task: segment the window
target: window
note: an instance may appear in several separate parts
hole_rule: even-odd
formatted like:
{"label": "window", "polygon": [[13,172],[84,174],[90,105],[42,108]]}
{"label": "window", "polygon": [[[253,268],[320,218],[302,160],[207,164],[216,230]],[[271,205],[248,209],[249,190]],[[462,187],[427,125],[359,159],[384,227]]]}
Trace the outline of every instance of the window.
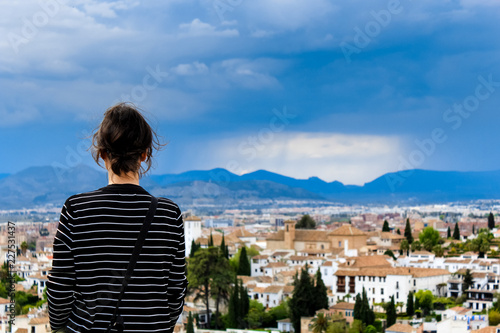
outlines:
{"label": "window", "polygon": [[382,287],[381,289],[381,295],[385,294],[384,293],[384,289]]}
{"label": "window", "polygon": [[399,299],[399,292],[397,292],[396,295],[396,299]]}
{"label": "window", "polygon": [[337,246],[342,247],[342,242],[341,241],[337,242],[340,244]]}

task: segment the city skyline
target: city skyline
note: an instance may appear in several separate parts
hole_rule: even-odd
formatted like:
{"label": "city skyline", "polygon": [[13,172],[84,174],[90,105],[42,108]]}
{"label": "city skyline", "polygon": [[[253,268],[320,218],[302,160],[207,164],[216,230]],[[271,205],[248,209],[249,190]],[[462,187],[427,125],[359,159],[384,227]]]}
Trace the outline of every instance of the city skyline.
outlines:
{"label": "city skyline", "polygon": [[5,38],[1,41],[0,81],[4,87],[0,104],[1,173],[15,173],[30,166],[57,164],[70,167],[77,163],[94,164],[88,152],[88,137],[106,108],[119,101],[132,101],[142,108],[169,145],[158,156],[153,174],[177,173],[221,167],[239,175],[261,169],[301,179],[316,176],[324,180],[360,185],[388,172],[409,169],[476,171],[500,169],[500,155],[497,151],[500,135],[496,129],[500,116],[497,111],[500,100],[500,67],[497,60],[500,3],[493,1],[462,1],[445,3],[400,1],[355,2],[342,4],[324,0],[301,1],[172,1],[165,3],[141,3],[130,1],[83,1],[71,6],[62,0],[42,2],[5,3],[0,31]]}

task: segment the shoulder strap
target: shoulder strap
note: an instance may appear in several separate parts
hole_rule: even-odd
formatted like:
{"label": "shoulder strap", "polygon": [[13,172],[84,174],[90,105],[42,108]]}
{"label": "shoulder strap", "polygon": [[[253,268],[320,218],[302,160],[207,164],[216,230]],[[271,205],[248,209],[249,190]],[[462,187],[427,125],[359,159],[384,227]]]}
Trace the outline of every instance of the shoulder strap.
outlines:
{"label": "shoulder strap", "polygon": [[[116,319],[117,319],[118,310],[120,306],[125,290],[130,280],[132,274],[135,268],[136,264],[144,243],[152,221],[157,208],[158,203],[158,199],[152,195],[150,206],[143,224],[139,235],[137,241],[136,239],[135,247],[128,265],[125,277],[124,277],[117,304],[110,325],[110,327],[117,324],[122,325],[122,322],[118,323]],[[119,318],[119,321],[122,321],[122,318]],[[109,333],[109,327],[108,330]]]}

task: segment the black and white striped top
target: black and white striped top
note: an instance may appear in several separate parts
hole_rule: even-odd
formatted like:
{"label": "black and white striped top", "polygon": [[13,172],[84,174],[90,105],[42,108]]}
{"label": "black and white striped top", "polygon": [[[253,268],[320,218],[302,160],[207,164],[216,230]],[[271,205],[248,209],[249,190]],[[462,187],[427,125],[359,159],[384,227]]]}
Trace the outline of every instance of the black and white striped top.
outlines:
{"label": "black and white striped top", "polygon": [[[47,288],[50,322],[52,330],[67,326],[70,332],[105,332],[110,321],[115,308],[123,279],[140,230],[151,201],[151,195],[140,186],[131,184],[112,184],[98,190],[73,196],[68,199],[62,209],[59,226],[54,241],[53,267],[48,278]],[[158,207],[131,279],[126,289],[120,307],[120,313],[125,323],[125,332],[172,332],[178,317],[182,312],[186,290],[184,229],[180,209],[176,204],[166,198],[158,198]]]}

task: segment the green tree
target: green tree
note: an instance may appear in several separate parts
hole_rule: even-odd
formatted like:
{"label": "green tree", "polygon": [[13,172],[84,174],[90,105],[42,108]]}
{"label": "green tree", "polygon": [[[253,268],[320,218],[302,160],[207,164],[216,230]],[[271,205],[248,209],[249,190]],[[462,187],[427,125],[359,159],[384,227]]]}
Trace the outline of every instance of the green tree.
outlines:
{"label": "green tree", "polygon": [[399,228],[397,230],[397,234],[400,235],[401,235],[401,232]]}
{"label": "green tree", "polygon": [[458,222],[454,224],[456,225],[455,226],[453,234],[453,239],[458,240],[460,240],[460,232]]}
{"label": "green tree", "polygon": [[489,321],[489,325],[492,326],[497,326],[499,323],[500,325],[500,312],[494,309],[491,309],[488,314]]}
{"label": "green tree", "polygon": [[26,256],[26,252],[28,248],[28,243],[25,241],[23,241],[20,246],[23,256]]}
{"label": "green tree", "polygon": [[225,240],[224,233],[221,240],[220,248],[221,252],[226,259],[229,259],[229,254],[228,247],[225,243]]}
{"label": "green tree", "polygon": [[357,294],[353,313],[354,315],[354,319],[358,319],[363,323],[367,325],[372,325],[375,320],[375,316],[374,312],[371,308],[367,296],[366,291],[363,286],[363,291],[361,296]]}
{"label": "green tree", "polygon": [[444,249],[442,248],[440,244],[435,245],[432,249],[433,254],[434,253],[436,257],[443,257],[444,253]]}
{"label": "green tree", "polygon": [[403,254],[408,254],[408,250],[410,249],[410,245],[406,239],[403,239],[400,244],[400,253]]}
{"label": "green tree", "polygon": [[186,328],[186,332],[189,333],[194,333],[194,322],[193,317],[191,312],[189,312],[187,324]]}
{"label": "green tree", "polygon": [[420,251],[422,249],[422,245],[421,245],[420,241],[414,241],[411,245],[411,251]]}
{"label": "green tree", "polygon": [[329,325],[328,330],[327,328],[327,333],[345,333],[346,331],[346,322],[345,320],[343,321],[335,321]]}
{"label": "green tree", "polygon": [[195,241],[194,238],[191,243],[191,247],[189,256],[190,258],[194,256],[194,255],[198,249],[198,245]]}
{"label": "green tree", "polygon": [[233,272],[230,268],[228,261],[220,254],[220,249],[213,246],[205,249],[199,249],[191,259],[189,257],[187,275],[189,283],[189,292],[195,295],[195,300],[201,300],[205,305],[208,318],[207,322],[209,327],[211,321],[209,307],[210,298],[215,299],[217,304],[228,295]]}
{"label": "green tree", "polygon": [[[368,325],[363,332],[364,333],[377,333],[377,329],[372,325]],[[390,327],[390,325],[386,325],[389,327]]]}
{"label": "green tree", "polygon": [[219,310],[221,302],[228,301],[230,297],[230,293],[231,289],[230,285],[233,280],[233,272],[230,267],[228,259],[224,255],[219,248],[218,255],[216,261],[211,270],[211,281],[210,285],[211,291],[211,296],[215,301],[216,308],[215,327],[217,329],[221,326],[220,316],[220,312]]}
{"label": "green tree", "polygon": [[319,267],[318,269],[315,276],[316,281],[315,282],[314,290],[315,294],[314,296],[316,301],[315,302],[315,310],[323,309],[327,309],[329,308],[327,292],[327,289],[322,279],[322,277]]}
{"label": "green tree", "polygon": [[243,247],[240,254],[237,275],[251,276],[251,267],[250,262],[247,255],[246,248],[247,247]]}
{"label": "green tree", "polygon": [[315,312],[314,286],[309,275],[307,271],[307,264],[306,267],[301,271],[300,278],[295,277],[293,295],[290,301],[289,305],[290,307],[291,321],[294,327],[296,333],[300,333],[300,318],[303,316],[307,316],[312,317]]}
{"label": "green tree", "polygon": [[432,251],[433,247],[438,244],[440,237],[439,232],[430,226],[425,228],[424,229],[419,235],[419,238],[420,242],[424,247],[426,251]]}
{"label": "green tree", "polygon": [[473,276],[470,270],[471,269],[467,269],[464,274],[463,277],[463,281],[462,285],[463,287],[463,291],[465,291],[469,289],[469,288],[473,286]]}
{"label": "green tree", "polygon": [[408,294],[407,301],[407,305],[406,312],[408,316],[413,316],[414,314],[414,306],[413,293],[410,291]]}
{"label": "green tree", "polygon": [[433,309],[433,304],[434,296],[433,296],[431,291],[429,290],[419,290],[415,295],[416,299],[418,299],[418,301],[419,305],[423,312],[425,316],[429,315],[431,310]]}
{"label": "green tree", "polygon": [[[239,268],[240,257],[243,247],[242,247],[240,248],[239,248],[237,253],[230,259],[230,263],[233,268],[234,272],[238,272]],[[258,250],[257,250],[253,247],[245,247],[246,255],[247,253],[248,258],[251,258],[259,254]]]}
{"label": "green tree", "polygon": [[472,225],[472,234],[476,235],[474,234],[476,234],[475,229],[475,225]]}
{"label": "green tree", "polygon": [[495,228],[495,221],[494,216],[491,211],[488,216],[488,227],[490,230],[494,228]]}
{"label": "green tree", "polygon": [[214,246],[214,242],[212,232],[211,230],[210,235],[208,242],[208,247],[212,247]]}
{"label": "green tree", "polygon": [[450,239],[451,237],[451,231],[450,226],[448,226],[447,231],[447,239]]}
{"label": "green tree", "polygon": [[480,229],[477,237],[470,242],[469,247],[470,250],[475,252],[479,252],[479,257],[483,258],[485,253],[487,253],[490,249],[491,240],[495,237],[491,233],[488,229]]}
{"label": "green tree", "polygon": [[406,238],[409,244],[411,244],[413,243],[413,239],[411,227],[410,223],[409,218],[407,218],[405,228],[404,235]]}
{"label": "green tree", "polygon": [[312,332],[315,333],[321,333],[326,332],[329,324],[328,319],[328,318],[324,316],[324,313],[318,313],[316,317],[312,320]]}
{"label": "green tree", "polygon": [[351,333],[363,333],[363,324],[367,324],[362,321],[357,319],[355,319],[350,327],[348,332]]}
{"label": "green tree", "polygon": [[388,306],[387,307],[386,311],[387,321],[387,327],[389,327],[395,324],[397,316],[395,303],[394,298],[394,296],[392,296]]}
{"label": "green tree", "polygon": [[390,230],[389,225],[387,220],[384,220],[382,231],[383,232],[390,232]]}
{"label": "green tree", "polygon": [[307,215],[303,215],[301,218],[297,223],[295,227],[297,229],[315,229],[316,225],[316,223],[315,221],[310,215],[306,214]]}
{"label": "green tree", "polygon": [[384,254],[385,255],[389,256],[394,260],[396,260],[396,258],[392,250],[389,249],[385,251]]}

